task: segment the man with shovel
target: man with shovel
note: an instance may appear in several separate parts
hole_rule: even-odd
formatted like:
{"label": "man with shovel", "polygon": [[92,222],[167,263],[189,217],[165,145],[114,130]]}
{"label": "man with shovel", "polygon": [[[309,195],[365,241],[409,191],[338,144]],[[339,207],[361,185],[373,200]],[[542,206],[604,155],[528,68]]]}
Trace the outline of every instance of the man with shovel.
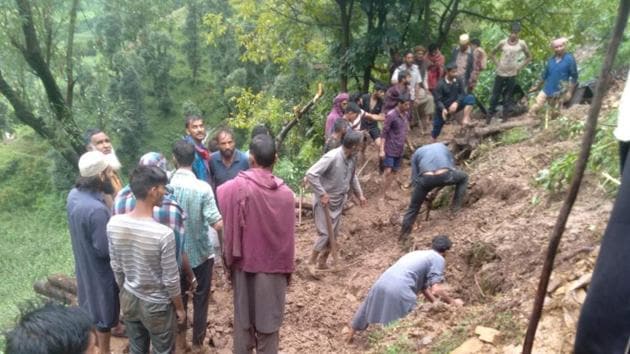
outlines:
{"label": "man with shovel", "polygon": [[360,149],[363,134],[355,131],[348,131],[343,139],[342,146],[332,150],[327,153],[307,171],[306,177],[314,191],[315,196],[313,209],[316,228],[319,236],[315,243],[309,262],[312,267],[317,261],[318,269],[325,269],[328,256],[332,251],[334,260],[336,261],[336,238],[339,228],[343,207],[347,199],[348,193],[351,189],[360,202],[362,207],[366,201],[356,174],[356,156]]}

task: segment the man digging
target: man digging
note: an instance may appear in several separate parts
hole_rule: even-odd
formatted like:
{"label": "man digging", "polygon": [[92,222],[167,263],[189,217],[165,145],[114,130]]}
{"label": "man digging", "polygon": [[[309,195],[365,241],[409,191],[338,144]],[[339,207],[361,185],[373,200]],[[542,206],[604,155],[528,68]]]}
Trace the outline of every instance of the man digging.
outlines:
{"label": "man digging", "polygon": [[[348,197],[348,193],[351,189],[360,202],[362,207],[366,201],[358,179],[355,174],[356,166],[356,156],[360,148],[363,134],[355,131],[348,131],[344,137],[342,146],[332,150],[327,153],[307,171],[306,177],[313,189],[315,194],[313,206],[316,230],[319,236],[315,243],[314,248],[308,263],[312,267],[317,262],[317,269],[327,269],[326,261],[331,251],[329,237],[336,238],[341,220],[343,207]],[[329,234],[328,224],[330,221],[333,235]]]}

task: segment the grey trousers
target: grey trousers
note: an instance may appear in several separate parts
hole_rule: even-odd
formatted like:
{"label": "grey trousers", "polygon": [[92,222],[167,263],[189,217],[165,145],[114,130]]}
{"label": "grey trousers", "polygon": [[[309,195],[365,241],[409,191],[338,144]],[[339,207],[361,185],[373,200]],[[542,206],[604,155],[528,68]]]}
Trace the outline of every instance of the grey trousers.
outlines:
{"label": "grey trousers", "polygon": [[123,288],[121,291],[121,307],[125,319],[126,333],[129,339],[129,348],[131,354],[147,354],[151,345],[153,354],[164,354],[173,353],[175,348],[176,318],[174,307],[171,303],[163,304],[147,302],[130,293]]}
{"label": "grey trousers", "polygon": [[234,270],[232,275],[234,310],[234,334],[233,339],[234,343],[233,352],[237,354],[246,354],[253,353],[255,348],[257,353],[277,353],[279,348],[279,329],[282,323],[288,282],[286,274],[250,273]]}

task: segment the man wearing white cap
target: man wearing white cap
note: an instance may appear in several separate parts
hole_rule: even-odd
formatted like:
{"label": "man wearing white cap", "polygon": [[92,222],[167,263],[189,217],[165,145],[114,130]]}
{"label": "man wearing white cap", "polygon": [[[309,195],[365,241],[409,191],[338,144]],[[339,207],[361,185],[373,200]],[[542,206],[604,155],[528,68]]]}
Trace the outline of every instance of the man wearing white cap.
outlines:
{"label": "man wearing white cap", "polygon": [[547,98],[551,97],[560,99],[561,103],[568,102],[571,98],[578,79],[577,64],[572,54],[566,52],[567,38],[562,37],[556,39],[551,42],[551,46],[554,52],[554,56],[549,59],[540,80],[529,92],[534,92],[542,87],[543,88],[536,97],[535,103],[530,109],[530,113],[535,113],[542,108]]}
{"label": "man wearing white cap", "polygon": [[467,33],[460,35],[459,40],[459,46],[454,49],[450,58],[451,62],[455,64],[457,69],[456,72],[456,76],[463,82],[463,86],[465,89],[469,86],[468,84],[473,70],[474,60],[473,54],[472,50],[470,46],[470,39]]}
{"label": "man wearing white cap", "polygon": [[79,306],[89,314],[96,329],[99,350],[102,354],[110,352],[110,341],[111,329],[117,325],[119,317],[119,307],[118,288],[110,265],[110,261],[106,226],[110,218],[110,211],[104,200],[104,194],[112,194],[114,190],[110,176],[111,168],[105,155],[99,151],[90,151],[81,156],[78,166],[80,171],[80,176],[67,198],[67,207],[68,221],[75,263],[75,271],[77,278],[77,290]]}
{"label": "man wearing white cap", "polygon": [[85,145],[87,151],[99,151],[105,155],[107,163],[111,167],[109,171],[109,175],[113,188],[113,193],[105,193],[105,202],[110,209],[113,205],[113,201],[117,193],[121,190],[123,185],[118,173],[122,166],[113,147],[109,136],[104,132],[97,128],[87,129],[84,135]]}

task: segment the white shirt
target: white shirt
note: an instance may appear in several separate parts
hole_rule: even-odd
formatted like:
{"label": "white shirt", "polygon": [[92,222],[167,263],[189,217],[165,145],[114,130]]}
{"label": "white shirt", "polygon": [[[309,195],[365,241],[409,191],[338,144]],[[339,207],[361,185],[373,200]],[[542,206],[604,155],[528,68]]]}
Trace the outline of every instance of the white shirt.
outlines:
{"label": "white shirt", "polygon": [[630,141],[630,71],[628,77],[626,81],[625,87],[621,97],[618,112],[617,126],[614,131],[614,135],[617,139],[621,141],[626,142]]}

